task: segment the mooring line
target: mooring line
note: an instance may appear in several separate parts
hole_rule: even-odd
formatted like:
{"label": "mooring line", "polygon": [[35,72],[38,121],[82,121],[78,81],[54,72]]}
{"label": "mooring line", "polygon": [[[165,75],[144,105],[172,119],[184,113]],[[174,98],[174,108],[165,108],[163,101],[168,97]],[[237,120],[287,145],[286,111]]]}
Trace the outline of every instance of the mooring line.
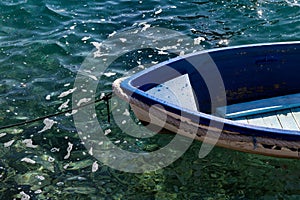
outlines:
{"label": "mooring line", "polygon": [[82,105],[78,106],[74,108],[71,108],[67,110],[52,114],[51,114],[33,119],[31,120],[26,120],[22,122],[17,123],[4,126],[0,127],[0,130],[4,130],[5,129],[17,127],[17,126],[21,126],[44,120],[44,119],[53,117],[57,116],[70,112],[74,110],[78,110],[79,109],[90,105],[96,103],[103,101],[105,101],[107,105],[108,121],[110,124],[110,119],[109,102],[110,98],[111,100],[112,94],[113,93],[110,93],[106,94],[102,97],[94,101],[86,103]]}

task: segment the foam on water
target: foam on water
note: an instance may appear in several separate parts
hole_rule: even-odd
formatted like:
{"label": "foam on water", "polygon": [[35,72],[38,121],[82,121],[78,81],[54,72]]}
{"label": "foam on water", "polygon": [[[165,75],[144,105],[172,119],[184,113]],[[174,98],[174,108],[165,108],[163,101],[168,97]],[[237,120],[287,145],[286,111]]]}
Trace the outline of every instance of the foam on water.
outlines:
{"label": "foam on water", "polygon": [[[78,71],[99,84],[98,96],[111,91],[111,84],[117,77],[121,77],[134,67],[136,72],[174,56],[169,51],[176,49],[180,55],[196,51],[198,47],[207,49],[211,48],[263,42],[271,42],[299,40],[300,36],[299,28],[300,11],[299,2],[295,0],[223,1],[169,1],[165,0],[133,1],[99,1],[83,0],[79,1],[57,0],[36,1],[32,0],[1,0],[0,8],[0,126],[11,124],[57,112],[62,109],[71,107],[71,99],[73,94],[80,91],[87,93],[94,92],[71,87]],[[280,198],[284,199],[299,198],[299,165],[297,161],[269,158],[216,148],[206,159],[198,159],[196,155],[201,145],[195,142],[184,156],[168,167],[155,172],[140,174],[130,174],[111,169],[94,159],[90,154],[103,154],[93,149],[85,149],[82,143],[89,141],[105,148],[110,146],[104,141],[100,141],[91,134],[85,142],[79,139],[80,130],[76,130],[72,116],[78,114],[75,110],[67,114],[26,125],[0,131],[0,177],[1,199],[96,199],[100,197],[112,199],[130,199],[134,193],[136,199],[255,199],[259,197],[266,199]],[[139,49],[135,52],[130,52],[115,61],[108,70],[102,73],[104,78],[98,83],[100,74],[80,70],[81,64],[88,55],[107,61],[117,55],[122,54],[126,45],[147,38],[143,34],[155,27],[172,29],[192,38],[193,43],[185,44],[179,38],[176,45],[163,44],[155,51]],[[154,151],[167,145],[173,137],[169,135],[161,135],[146,139],[137,139],[123,133],[111,118],[111,123],[107,122],[107,105],[99,102],[96,106],[97,115],[93,115],[104,128],[106,136],[117,145],[128,151],[141,152]],[[158,38],[172,39],[170,35],[154,33],[153,37],[148,42],[150,46]],[[133,42],[125,37],[116,37],[126,31],[139,29],[143,31],[132,31]],[[119,110],[121,116],[128,117],[133,116],[132,111],[128,109]],[[122,101],[111,103],[110,110],[117,110]],[[93,99],[83,98],[76,105],[82,105]],[[91,129],[95,128],[88,118],[85,124]],[[129,120],[121,120],[125,127],[129,127]],[[122,47],[110,52],[115,43]],[[129,131],[143,135],[140,129]],[[112,43],[104,43],[108,38]]]}

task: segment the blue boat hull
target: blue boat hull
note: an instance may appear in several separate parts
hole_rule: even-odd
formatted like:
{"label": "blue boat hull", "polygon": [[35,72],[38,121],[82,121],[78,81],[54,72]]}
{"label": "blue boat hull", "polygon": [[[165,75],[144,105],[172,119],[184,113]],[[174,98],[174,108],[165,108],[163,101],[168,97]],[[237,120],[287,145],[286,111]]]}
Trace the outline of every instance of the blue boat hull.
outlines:
{"label": "blue boat hull", "polygon": [[[165,129],[166,128],[173,132],[179,132],[184,135],[189,136],[188,126],[193,127],[194,134],[196,139],[203,141],[208,130],[212,133],[220,133],[217,145],[237,150],[273,156],[299,158],[300,152],[300,134],[299,130],[290,130],[258,126],[242,123],[219,116],[214,115],[217,108],[248,102],[255,102],[262,99],[270,99],[276,97],[300,93],[300,84],[298,79],[300,72],[300,42],[287,42],[283,43],[274,43],[250,45],[216,49],[194,53],[183,57],[179,57],[156,65],[114,84],[114,89],[119,96],[123,98],[132,105],[138,117],[144,121],[149,121],[149,108],[154,105],[160,105],[168,116]],[[155,88],[168,81],[187,73],[196,101],[196,110],[189,109],[152,95],[147,92]],[[179,130],[185,126],[187,130]],[[211,124],[217,125],[212,128]],[[183,126],[182,127],[182,123],[187,123]]]}

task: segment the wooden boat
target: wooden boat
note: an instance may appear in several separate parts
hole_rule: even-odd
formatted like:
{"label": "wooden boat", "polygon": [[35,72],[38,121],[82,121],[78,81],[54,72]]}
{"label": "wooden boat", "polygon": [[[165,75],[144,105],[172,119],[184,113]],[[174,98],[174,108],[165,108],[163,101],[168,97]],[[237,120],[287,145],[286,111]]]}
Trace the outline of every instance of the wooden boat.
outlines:
{"label": "wooden boat", "polygon": [[285,42],[281,43],[270,43],[221,48],[203,51],[176,58],[153,66],[130,77],[116,80],[113,85],[114,91],[117,95],[129,102],[139,120],[149,122],[154,120],[156,124],[176,133],[190,137],[194,134],[197,140],[203,141],[208,130],[219,137],[216,145],[241,151],[279,157],[300,158],[300,42]]}

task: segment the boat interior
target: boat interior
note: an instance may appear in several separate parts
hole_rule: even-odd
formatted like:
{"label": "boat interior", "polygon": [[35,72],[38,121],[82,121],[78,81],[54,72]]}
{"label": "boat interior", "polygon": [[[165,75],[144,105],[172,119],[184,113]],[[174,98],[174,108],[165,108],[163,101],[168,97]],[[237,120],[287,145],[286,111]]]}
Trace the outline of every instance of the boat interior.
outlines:
{"label": "boat interior", "polygon": [[[267,127],[300,131],[300,54],[300,44],[279,44],[277,45],[247,46],[239,48],[225,49],[209,51],[205,53],[199,53],[163,64],[134,79],[131,84],[135,87],[166,102],[170,103],[195,111],[200,111],[209,114],[214,114],[218,116],[248,124]],[[219,101],[212,106],[212,98],[211,87],[214,91],[213,95],[214,101]],[[207,84],[207,80],[217,80],[214,82]],[[223,82],[218,81],[219,74]],[[225,95],[222,96],[222,90],[225,90]],[[218,69],[216,72],[210,69]]]}

